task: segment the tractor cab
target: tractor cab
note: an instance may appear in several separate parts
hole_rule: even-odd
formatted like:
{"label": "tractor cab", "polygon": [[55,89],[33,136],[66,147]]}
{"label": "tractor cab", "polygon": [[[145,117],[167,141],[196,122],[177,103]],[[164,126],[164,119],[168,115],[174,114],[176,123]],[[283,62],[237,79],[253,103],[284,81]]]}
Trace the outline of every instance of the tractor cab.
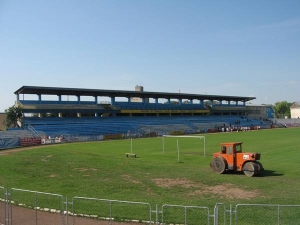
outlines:
{"label": "tractor cab", "polygon": [[220,145],[220,149],[222,154],[232,154],[232,152],[235,153],[242,152],[242,142],[230,142],[226,143],[221,143]]}

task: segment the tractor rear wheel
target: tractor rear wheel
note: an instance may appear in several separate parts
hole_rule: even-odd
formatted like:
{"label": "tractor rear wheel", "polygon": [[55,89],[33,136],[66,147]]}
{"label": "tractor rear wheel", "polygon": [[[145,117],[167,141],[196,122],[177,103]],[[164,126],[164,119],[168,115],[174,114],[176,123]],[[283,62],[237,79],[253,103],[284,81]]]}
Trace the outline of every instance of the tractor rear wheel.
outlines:
{"label": "tractor rear wheel", "polygon": [[225,160],[221,157],[216,157],[216,159],[215,157],[211,163],[211,167],[214,172],[221,174],[225,172],[226,168],[226,164]]}
{"label": "tractor rear wheel", "polygon": [[259,174],[263,172],[264,169],[263,168],[262,164],[259,162],[246,162],[243,167],[243,171],[246,176],[251,177]]}

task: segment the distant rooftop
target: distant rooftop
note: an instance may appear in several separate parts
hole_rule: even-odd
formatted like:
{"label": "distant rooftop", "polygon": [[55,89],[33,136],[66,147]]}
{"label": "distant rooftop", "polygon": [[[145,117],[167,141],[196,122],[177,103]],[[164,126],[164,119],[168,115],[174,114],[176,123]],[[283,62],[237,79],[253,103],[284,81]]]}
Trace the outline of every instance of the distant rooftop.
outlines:
{"label": "distant rooftop", "polygon": [[294,102],[291,106],[290,108],[299,108],[300,106],[300,102]]}
{"label": "distant rooftop", "polygon": [[76,88],[54,87],[32,86],[23,86],[13,93],[17,95],[22,94],[26,94],[49,95],[62,95],[85,96],[96,96],[119,97],[126,97],[130,98],[132,97],[149,98],[182,99],[210,100],[229,101],[239,101],[246,102],[257,98],[254,97],[236,96],[210,95],[181,93],[158,92],[140,91],[115,90],[93,89]]}

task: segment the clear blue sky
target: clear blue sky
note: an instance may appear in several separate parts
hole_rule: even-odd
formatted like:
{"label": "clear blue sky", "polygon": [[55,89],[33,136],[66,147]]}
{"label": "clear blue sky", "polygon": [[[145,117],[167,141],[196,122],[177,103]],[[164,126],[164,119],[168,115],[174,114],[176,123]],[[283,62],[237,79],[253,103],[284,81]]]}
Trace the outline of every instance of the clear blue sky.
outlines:
{"label": "clear blue sky", "polygon": [[300,101],[300,0],[253,0],[249,1],[233,0],[194,0],[163,0],[51,0],[47,1],[35,0],[0,0],[0,112],[13,105],[15,100],[14,92],[23,85],[124,90],[134,90],[136,85],[143,85],[145,91],[176,92],[214,95],[253,96],[257,98],[252,104],[273,104],[278,101]]}

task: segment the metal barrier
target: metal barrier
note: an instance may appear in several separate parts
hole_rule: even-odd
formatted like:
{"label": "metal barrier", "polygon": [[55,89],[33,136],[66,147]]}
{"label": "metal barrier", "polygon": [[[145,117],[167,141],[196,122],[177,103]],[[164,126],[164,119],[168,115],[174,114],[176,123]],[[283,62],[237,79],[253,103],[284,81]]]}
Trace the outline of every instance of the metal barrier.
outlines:
{"label": "metal barrier", "polygon": [[210,217],[209,208],[207,207],[194,206],[172,205],[171,205],[166,204],[162,206],[162,224],[180,224],[191,225],[195,224],[208,225],[210,224]]}
{"label": "metal barrier", "polygon": [[[34,137],[40,137],[39,133],[29,124],[27,124],[27,130],[32,133]],[[26,126],[25,127],[26,129]]]}
{"label": "metal barrier", "polygon": [[[70,203],[62,195],[33,191],[13,188],[9,191],[5,188],[0,186],[0,225],[81,225],[97,224],[102,225],[106,223],[108,225],[133,222],[139,223],[158,224],[175,224],[194,225],[198,224],[205,225],[243,225],[247,224],[274,225],[281,225],[300,224],[300,205],[249,204],[237,204],[234,209],[231,205],[227,210],[224,203],[217,203],[214,208],[212,215],[208,207],[193,206],[175,205],[163,204],[161,212],[156,204],[156,210],[152,210],[150,203],[125,201],[80,197],[73,197]],[[151,221],[154,215],[156,221]],[[70,217],[73,221],[68,221]]]}
{"label": "metal barrier", "polygon": [[72,213],[73,217],[73,225],[75,225],[77,220],[82,217],[92,218],[108,222],[106,223],[111,225],[114,221],[117,222],[139,222],[152,223],[152,219],[151,214],[152,212],[150,203],[137,202],[123,201],[103,199],[92,198],[78,197],[73,197],[72,203],[73,207]]}
{"label": "metal barrier", "polygon": [[[226,225],[226,223],[231,225],[232,223],[232,215],[231,204],[230,206],[230,210],[226,210],[226,208],[225,204],[221,203],[217,203],[214,208],[214,216],[213,214],[214,220],[214,225]],[[229,217],[226,216],[228,212],[230,213]]]}
{"label": "metal barrier", "polygon": [[250,224],[255,224],[266,225],[272,224],[283,225],[300,224],[300,205],[285,205],[263,204],[238,204],[236,206],[235,225]]}
{"label": "metal barrier", "polygon": [[[39,225],[50,224],[65,225],[64,214],[64,209],[65,209],[63,196],[61,195],[41,192],[19,189],[12,188],[10,193],[9,204],[10,202],[9,212],[10,210],[9,220],[9,225],[24,224],[32,224]],[[42,214],[49,214],[50,212],[54,215],[47,218]]]}
{"label": "metal barrier", "polygon": [[0,186],[0,225],[6,225],[7,211],[7,207],[6,194],[6,190],[5,188]]}

